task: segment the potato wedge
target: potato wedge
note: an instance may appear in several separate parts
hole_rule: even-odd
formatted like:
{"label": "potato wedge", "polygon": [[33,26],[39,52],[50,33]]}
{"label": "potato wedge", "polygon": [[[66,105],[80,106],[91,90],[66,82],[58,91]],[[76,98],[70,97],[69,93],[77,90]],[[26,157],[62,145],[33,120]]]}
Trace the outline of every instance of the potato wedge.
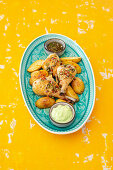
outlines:
{"label": "potato wedge", "polygon": [[77,71],[78,74],[81,73],[81,68],[77,63],[70,61],[63,61],[62,64],[69,64],[73,66],[74,66]]}
{"label": "potato wedge", "polygon": [[44,60],[36,60],[35,62],[31,64],[29,68],[27,70],[28,72],[32,72],[40,69],[42,66]]}
{"label": "potato wedge", "polygon": [[75,99],[76,99],[76,103],[77,102],[79,101],[79,97],[78,96],[74,91],[71,86],[68,86],[67,90],[66,91],[66,95]]}
{"label": "potato wedge", "polygon": [[73,104],[62,99],[58,99],[57,98],[56,103],[63,102],[69,103],[69,104],[73,106]]}
{"label": "potato wedge", "polygon": [[46,76],[47,77],[48,76],[48,72],[45,70],[38,70],[40,71],[35,71],[31,73],[31,77],[29,81],[30,85],[32,85],[34,81],[42,77],[42,76]]}
{"label": "potato wedge", "polygon": [[61,102],[66,102],[66,101],[61,99],[57,99],[56,102],[56,103]]}
{"label": "potato wedge", "polygon": [[78,94],[82,94],[85,88],[83,81],[79,78],[77,77],[76,76],[75,80],[73,80],[71,84],[73,89],[75,92],[76,93]]}
{"label": "potato wedge", "polygon": [[62,62],[65,61],[72,61],[76,63],[80,62],[81,61],[81,57],[62,57],[64,58],[60,58]]}
{"label": "potato wedge", "polygon": [[48,97],[43,97],[39,99],[38,99],[35,104],[36,106],[37,107],[41,109],[48,108],[50,108],[54,103],[55,105],[55,99]]}

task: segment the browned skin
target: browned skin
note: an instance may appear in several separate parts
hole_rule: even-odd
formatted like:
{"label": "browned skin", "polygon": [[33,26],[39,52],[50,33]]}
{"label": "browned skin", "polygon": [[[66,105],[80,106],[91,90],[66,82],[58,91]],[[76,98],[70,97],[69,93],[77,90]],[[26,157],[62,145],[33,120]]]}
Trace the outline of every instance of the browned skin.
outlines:
{"label": "browned skin", "polygon": [[36,93],[37,95],[46,96],[52,96],[60,98],[64,99],[63,98],[65,97],[61,96],[60,95],[60,89],[58,85],[51,76],[47,77],[44,77],[36,80],[33,84],[32,88],[35,94]]}
{"label": "browned skin", "polygon": [[53,53],[54,54],[50,54],[43,63],[42,67],[45,71],[46,69],[51,75],[52,73],[54,77],[55,76],[57,75],[57,69],[59,65],[60,67],[60,60],[57,54]]}
{"label": "browned skin", "polygon": [[68,88],[68,86],[70,83],[74,78],[76,74],[76,70],[72,65],[66,64],[68,65],[62,65],[57,68],[57,72],[58,78],[60,83],[59,83],[61,87],[61,93],[65,93],[67,88]]}
{"label": "browned skin", "polygon": [[[35,80],[37,81],[34,81],[32,88],[35,94],[43,96],[51,96],[56,97],[62,99],[64,99],[68,101],[70,100],[71,102],[71,99],[68,99],[70,98],[64,95],[62,95],[64,96],[60,95],[61,91],[59,86],[58,85],[54,80],[52,77],[53,76],[47,76],[49,77],[45,77]],[[74,101],[75,103],[75,100]]]}
{"label": "browned skin", "polygon": [[36,101],[35,105],[39,108],[48,108],[51,107],[54,103],[55,105],[55,99],[48,97],[42,97]]}
{"label": "browned skin", "polygon": [[42,77],[45,76],[47,77],[48,76],[48,72],[45,70],[38,70],[40,71],[35,71],[31,73],[31,77],[29,81],[30,85],[34,84],[33,83],[33,82]]}

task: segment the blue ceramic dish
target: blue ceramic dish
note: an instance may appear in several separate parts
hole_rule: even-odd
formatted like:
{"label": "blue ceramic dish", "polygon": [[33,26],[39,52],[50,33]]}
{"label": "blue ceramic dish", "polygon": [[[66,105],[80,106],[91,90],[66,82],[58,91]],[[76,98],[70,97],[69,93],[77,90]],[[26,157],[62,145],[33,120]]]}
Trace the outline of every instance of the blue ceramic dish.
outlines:
{"label": "blue ceramic dish", "polygon": [[[31,115],[42,128],[52,133],[57,134],[69,134],[74,132],[78,130],[86,123],[92,112],[95,100],[95,81],[93,71],[90,63],[89,60],[84,52],[78,44],[71,39],[65,36],[58,34],[47,34],[39,37],[32,41],[25,51],[22,58],[20,66],[20,83],[21,89],[25,103]],[[85,85],[85,89],[83,93],[84,94],[79,95],[80,102],[74,104],[74,108],[76,112],[76,117],[71,125],[67,127],[63,128],[58,127],[52,124],[49,117],[49,109],[40,109],[35,106],[35,104],[36,100],[40,98],[40,97],[35,94],[32,90],[32,88],[29,83],[30,75],[31,74],[27,72],[28,67],[35,61],[39,59],[46,59],[47,55],[44,48],[44,44],[47,40],[52,38],[56,38],[61,39],[66,43],[66,48],[64,53],[61,57],[79,56],[83,59],[79,62],[79,64],[82,70],[83,71],[79,74],[77,76],[82,79]]]}

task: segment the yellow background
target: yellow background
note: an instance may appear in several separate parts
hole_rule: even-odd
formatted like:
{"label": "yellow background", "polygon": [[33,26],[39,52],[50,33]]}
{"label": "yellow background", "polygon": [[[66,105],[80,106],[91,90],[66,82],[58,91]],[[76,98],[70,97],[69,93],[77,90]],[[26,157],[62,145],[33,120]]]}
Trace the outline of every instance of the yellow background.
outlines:
{"label": "yellow background", "polygon": [[[7,170],[59,170],[57,169],[66,170],[84,170],[93,170],[98,169],[111,170],[113,162],[113,1],[111,0],[37,0],[0,0],[0,169]],[[19,66],[24,50],[33,39],[45,33],[59,33],[68,36],[78,43],[85,51],[92,65],[96,81],[96,99],[94,108],[90,119],[83,128],[74,134],[61,136],[52,134],[42,129],[33,119],[29,113],[25,105],[21,94],[19,82]]]}

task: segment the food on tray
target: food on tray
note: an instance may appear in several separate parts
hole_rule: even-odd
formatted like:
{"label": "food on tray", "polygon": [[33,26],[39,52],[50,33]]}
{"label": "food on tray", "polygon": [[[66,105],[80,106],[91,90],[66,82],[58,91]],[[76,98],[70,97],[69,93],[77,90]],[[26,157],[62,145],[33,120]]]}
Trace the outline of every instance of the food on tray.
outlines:
{"label": "food on tray", "polygon": [[57,71],[58,66],[60,66],[60,60],[57,54],[53,53],[54,54],[50,54],[43,63],[42,67],[45,71],[46,69],[51,75],[52,73],[54,77],[55,75],[56,77]]}
{"label": "food on tray", "polygon": [[36,107],[43,109],[46,108],[50,108],[54,103],[55,105],[55,99],[48,97],[41,97],[43,98],[39,98],[36,102],[36,104],[35,102]]}
{"label": "food on tray", "polygon": [[78,77],[76,77],[72,82],[71,84],[73,89],[75,92],[75,93],[80,94],[82,94],[85,88],[83,81]]}
{"label": "food on tray", "polygon": [[66,95],[75,99],[76,99],[76,103],[77,102],[79,101],[79,97],[78,96],[74,91],[71,86],[68,86],[67,90],[66,91]]}
{"label": "food on tray", "polygon": [[37,80],[33,82],[33,84],[32,88],[35,94],[43,96],[51,96],[59,98],[64,99],[67,101],[71,101],[69,100],[75,101],[75,99],[71,99],[70,97],[63,95],[60,94],[61,92],[59,85],[58,85],[52,77],[53,76],[49,76],[47,77],[43,77],[39,79],[37,79]]}
{"label": "food on tray", "polygon": [[64,61],[72,61],[76,63],[80,62],[81,61],[81,57],[65,57],[61,58],[62,63]]}
{"label": "food on tray", "polygon": [[75,76],[76,74],[76,69],[71,65],[62,65],[57,68],[57,73],[59,81],[59,85],[61,86],[61,93],[65,93],[67,88],[68,88],[68,86]]}
{"label": "food on tray", "polygon": [[32,85],[34,81],[44,76],[48,77],[46,76],[48,76],[48,72],[45,70],[38,70],[40,71],[35,71],[31,73],[31,77],[29,81],[30,85]]}
{"label": "food on tray", "polygon": [[81,73],[81,67],[76,63],[72,61],[64,61],[61,63],[65,64],[69,64],[73,66],[74,66],[77,71],[77,74]]}
{"label": "food on tray", "polygon": [[[52,97],[58,98],[56,101],[56,103],[61,102],[66,102],[72,104],[79,101],[79,98],[77,94],[79,94],[83,93],[85,87],[83,82],[80,78],[76,77],[76,73],[81,73],[81,67],[77,64],[81,59],[81,57],[69,57],[59,58],[59,56],[55,53],[51,53],[45,60],[41,60],[41,59],[36,61],[29,67],[27,71],[30,72],[31,72],[31,77],[29,81],[30,85],[32,85],[32,89],[34,93],[40,96],[46,96],[48,97],[43,97],[37,100],[36,102],[36,106],[40,108],[46,108],[50,107],[55,103],[55,99],[51,98]],[[43,70],[38,70],[41,69]],[[70,85],[71,82],[71,87]]]}
{"label": "food on tray", "polygon": [[41,60],[36,60],[35,62],[31,64],[29,68],[26,70],[29,72],[31,72],[41,69],[42,65],[44,60],[43,60],[39,59]]}
{"label": "food on tray", "polygon": [[[67,103],[73,106],[74,102],[70,101],[62,100],[63,99],[58,99],[57,98],[56,103],[63,102]],[[76,101],[75,100],[75,102],[76,102]]]}
{"label": "food on tray", "polygon": [[55,122],[62,123],[66,123],[71,121],[73,117],[73,113],[71,109],[68,105],[60,105],[56,106],[56,107],[52,109],[51,116],[51,117]]}
{"label": "food on tray", "polygon": [[66,102],[66,101],[61,99],[57,99],[56,102],[57,103],[62,102]]}

